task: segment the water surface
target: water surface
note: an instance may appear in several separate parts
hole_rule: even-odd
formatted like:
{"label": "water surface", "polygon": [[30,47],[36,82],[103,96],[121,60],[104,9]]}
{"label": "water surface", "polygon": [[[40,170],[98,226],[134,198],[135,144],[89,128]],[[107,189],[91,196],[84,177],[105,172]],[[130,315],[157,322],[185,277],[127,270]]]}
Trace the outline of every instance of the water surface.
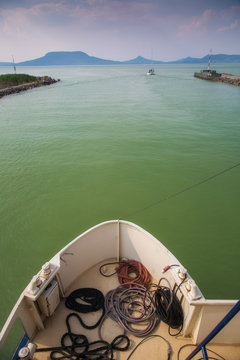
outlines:
{"label": "water surface", "polygon": [[[56,84],[0,99],[0,193],[1,198],[0,215],[1,231],[0,240],[1,260],[0,265],[1,301],[0,326],[4,323],[9,312],[23,289],[40,267],[68,242],[91,226],[106,220],[121,218],[131,221],[143,227],[162,241],[184,265],[198,284],[206,298],[217,299],[239,299],[239,209],[239,196],[240,166],[213,180],[158,205],[138,212],[141,209],[239,162],[240,156],[240,87],[195,79],[192,74],[200,68],[195,65],[160,65],[155,67],[156,76],[145,76],[148,68],[144,66],[86,66],[17,68],[19,72],[37,75],[48,75],[63,80]],[[221,65],[216,70],[240,75],[240,65]],[[1,73],[9,72],[13,69],[1,67]]]}

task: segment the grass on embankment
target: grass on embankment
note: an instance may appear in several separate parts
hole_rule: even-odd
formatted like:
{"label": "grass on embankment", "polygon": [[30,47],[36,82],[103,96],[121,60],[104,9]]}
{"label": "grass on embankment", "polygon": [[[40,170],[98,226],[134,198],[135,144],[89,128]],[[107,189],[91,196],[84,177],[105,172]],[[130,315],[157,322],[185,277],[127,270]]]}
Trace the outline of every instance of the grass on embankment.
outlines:
{"label": "grass on embankment", "polygon": [[3,74],[5,75],[0,75],[0,89],[2,89],[10,87],[24,84],[28,83],[37,82],[41,81],[43,79],[40,77],[36,77],[31,75],[23,74]]}

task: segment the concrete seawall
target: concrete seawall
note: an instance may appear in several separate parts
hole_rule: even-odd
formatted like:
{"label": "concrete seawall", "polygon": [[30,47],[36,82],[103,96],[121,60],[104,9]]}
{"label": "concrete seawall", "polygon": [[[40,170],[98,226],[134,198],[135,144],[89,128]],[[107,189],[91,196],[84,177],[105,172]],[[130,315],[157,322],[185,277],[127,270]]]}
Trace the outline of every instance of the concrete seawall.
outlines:
{"label": "concrete seawall", "polygon": [[15,94],[20,92],[29,90],[35,88],[53,84],[61,80],[56,80],[49,77],[45,78],[44,79],[37,82],[29,83],[24,84],[10,87],[2,89],[0,89],[0,98],[4,97],[5,96]]}
{"label": "concrete seawall", "polygon": [[204,80],[208,80],[213,81],[222,82],[238,86],[240,86],[240,76],[229,74],[221,73],[223,74],[209,72],[205,71],[207,72],[200,72],[194,73],[194,77],[199,78]]}

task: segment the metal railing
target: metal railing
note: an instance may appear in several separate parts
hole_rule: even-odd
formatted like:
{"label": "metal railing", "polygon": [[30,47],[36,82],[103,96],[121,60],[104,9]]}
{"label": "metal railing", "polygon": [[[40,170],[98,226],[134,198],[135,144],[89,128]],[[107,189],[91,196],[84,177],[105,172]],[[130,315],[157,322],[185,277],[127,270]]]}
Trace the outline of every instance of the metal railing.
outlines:
{"label": "metal railing", "polygon": [[235,305],[219,323],[209,334],[195,349],[185,360],[189,360],[193,358],[198,352],[202,350],[203,358],[204,360],[208,360],[207,350],[205,347],[226,325],[240,310],[240,300],[238,300],[238,301]]}

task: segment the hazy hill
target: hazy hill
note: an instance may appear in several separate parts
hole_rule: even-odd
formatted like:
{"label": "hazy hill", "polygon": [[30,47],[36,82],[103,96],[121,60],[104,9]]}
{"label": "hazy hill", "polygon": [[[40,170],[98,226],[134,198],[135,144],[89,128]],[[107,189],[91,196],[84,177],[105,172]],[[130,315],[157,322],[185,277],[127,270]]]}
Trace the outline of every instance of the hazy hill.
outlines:
{"label": "hazy hill", "polygon": [[36,59],[18,63],[17,65],[22,66],[20,65],[28,66],[61,65],[102,65],[117,64],[120,62],[109,60],[107,60],[95,57],[89,56],[89,55],[85,53],[80,51],[68,52],[62,51],[64,52],[50,52],[48,53],[44,56]]}
{"label": "hazy hill", "polygon": [[[240,55],[231,55],[221,54],[217,54],[215,55],[211,55],[211,63],[217,64],[216,63],[220,64],[229,63],[240,63]],[[174,61],[171,61],[167,63],[178,64],[208,64],[209,59],[209,55],[207,55],[201,58],[195,58],[189,57]]]}
{"label": "hazy hill", "polygon": [[[209,54],[201,58],[196,58],[188,57],[181,59],[173,61],[164,62],[164,61],[147,59],[140,56],[130,60],[119,62],[121,61],[116,61],[103,59],[91,56],[83,52],[79,51],[70,52],[64,51],[57,52],[50,52],[42,57],[35,59],[17,63],[16,66],[39,66],[62,65],[110,65],[133,64],[198,64],[208,64]],[[240,55],[235,55],[218,54],[214,55],[211,55],[211,63],[213,64],[236,63],[240,63]],[[13,64],[9,62],[0,62],[0,66],[12,66]]]}
{"label": "hazy hill", "polygon": [[127,64],[164,64],[164,62],[162,61],[153,61],[149,59],[144,58],[140,56],[139,56],[135,58],[134,59],[122,62],[122,63]]}
{"label": "hazy hill", "polygon": [[14,63],[8,62],[0,62],[0,66],[12,66],[13,64]]}

